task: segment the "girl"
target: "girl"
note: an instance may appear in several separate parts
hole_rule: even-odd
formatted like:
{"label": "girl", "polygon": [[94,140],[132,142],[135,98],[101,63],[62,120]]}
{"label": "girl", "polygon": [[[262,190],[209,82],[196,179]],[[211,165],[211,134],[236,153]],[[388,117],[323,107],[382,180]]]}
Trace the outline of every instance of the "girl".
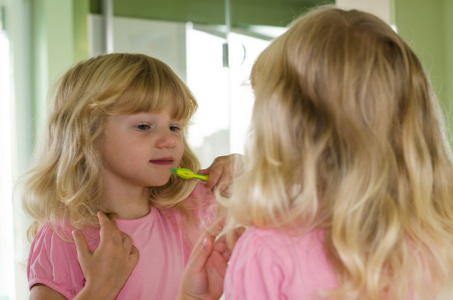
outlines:
{"label": "girl", "polygon": [[243,163],[235,177],[228,205],[229,225],[242,224],[249,227],[235,246],[225,278],[225,299],[453,299],[453,171],[451,151],[446,140],[439,107],[419,59],[403,40],[385,23],[373,15],[355,10],[346,11],[330,7],[318,9],[296,20],[285,34],[275,40],[259,57],[253,67],[251,78],[256,99],[249,139]]}
{"label": "girl", "polygon": [[[99,56],[77,64],[60,79],[55,96],[55,103],[50,115],[46,138],[25,183],[23,202],[26,211],[33,219],[28,235],[33,238],[27,270],[32,299],[70,299],[81,293],[93,292],[92,286],[81,269],[71,232],[80,233],[87,239],[89,250],[97,250],[101,238],[115,240],[124,246],[125,255],[138,258],[136,246],[140,255],[137,265],[133,258],[129,263],[130,270],[125,270],[126,277],[135,266],[127,282],[118,294],[118,299],[175,299],[180,279],[194,240],[198,237],[201,223],[209,223],[214,220],[217,210],[212,193],[204,186],[196,181],[182,179],[172,175],[171,168],[181,167],[197,170],[200,164],[186,143],[185,135],[188,123],[197,107],[196,101],[187,87],[167,65],[156,59],[140,54],[111,54]],[[228,174],[228,156],[215,161],[211,169],[226,170],[224,174],[211,176],[209,185],[223,184]],[[115,220],[119,230],[110,229],[101,215],[95,215],[100,210]],[[99,223],[103,224],[100,235]]]}

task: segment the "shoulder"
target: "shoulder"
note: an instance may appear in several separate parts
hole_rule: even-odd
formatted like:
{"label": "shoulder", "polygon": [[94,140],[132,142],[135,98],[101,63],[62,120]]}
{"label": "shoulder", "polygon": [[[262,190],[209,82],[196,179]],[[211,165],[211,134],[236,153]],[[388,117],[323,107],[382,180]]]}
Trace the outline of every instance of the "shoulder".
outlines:
{"label": "shoulder", "polygon": [[195,186],[193,190],[189,196],[187,197],[186,201],[190,203],[191,202],[203,203],[208,202],[215,202],[215,196],[210,190],[206,189],[205,184],[201,182],[200,182],[195,185]]}
{"label": "shoulder", "polygon": [[281,250],[283,246],[299,247],[308,246],[312,247],[316,245],[322,247],[324,242],[325,231],[320,229],[314,230],[309,231],[304,233],[299,233],[296,231],[287,231],[276,229],[259,228],[255,227],[251,227],[245,232],[241,238],[248,240],[252,240],[257,243],[263,243],[271,249],[277,250]]}
{"label": "shoulder", "polygon": [[269,231],[253,228],[249,228],[239,239],[234,248],[232,256],[230,260],[225,278],[225,295],[226,299],[280,299],[282,281],[283,283],[286,276],[291,276],[286,271],[282,262],[277,254],[279,250],[274,248],[272,244],[273,240],[268,240],[269,237],[273,237],[273,233]]}
{"label": "shoulder", "polygon": [[[269,229],[249,228],[240,238],[235,246],[228,271],[226,280],[233,289],[241,284],[238,279],[254,278],[251,282],[244,284],[245,286],[253,284],[258,286],[255,290],[263,289],[269,294],[282,295],[282,294],[300,297],[301,295],[308,296],[319,290],[335,286],[336,282],[333,270],[325,253],[324,240],[325,232],[321,230],[315,230],[300,234],[291,234],[275,229]],[[247,292],[244,287],[243,291]]]}
{"label": "shoulder", "polygon": [[69,222],[61,221],[56,221],[52,223],[48,221],[43,224],[43,225],[38,231],[32,242],[32,247],[42,246],[43,244],[50,243],[67,243],[73,241],[71,234],[72,230]]}
{"label": "shoulder", "polygon": [[282,233],[273,229],[262,229],[251,227],[244,232],[237,242],[234,249],[232,259],[232,264],[235,265],[248,264],[252,261],[257,261],[257,267],[261,268],[263,265],[268,264],[281,269],[285,264],[284,260],[287,255],[286,251],[288,246],[292,244],[291,240]]}
{"label": "shoulder", "polygon": [[234,250],[236,253],[240,252],[244,252],[251,256],[263,258],[268,255],[276,258],[276,255],[280,253],[284,247],[290,244],[290,239],[280,232],[274,229],[263,229],[252,227],[247,229],[239,239],[236,245]]}
{"label": "shoulder", "polygon": [[188,207],[192,212],[200,221],[204,221],[206,223],[210,223],[214,221],[217,213],[218,208],[218,204],[216,200],[215,196],[210,190],[206,189],[204,184],[200,182],[197,184],[192,192],[186,200],[186,203]]}
{"label": "shoulder", "polygon": [[[48,221],[44,223],[44,224],[38,231],[32,242],[31,247],[32,249],[45,247],[47,245],[53,245],[53,250],[56,251],[66,248],[75,248],[74,240],[72,236],[72,230],[74,229],[71,225],[68,219],[57,220],[52,223]],[[90,249],[92,251],[96,248],[99,243],[99,228],[96,228],[87,226],[82,229],[85,239],[86,239]]]}
{"label": "shoulder", "polygon": [[236,246],[244,251],[253,252],[250,254],[259,255],[263,257],[270,256],[275,263],[279,263],[283,266],[292,266],[295,261],[311,260],[315,258],[325,260],[324,238],[325,234],[324,230],[313,230],[302,234],[290,233],[276,229],[264,229],[252,227],[245,232],[238,241]]}
{"label": "shoulder", "polygon": [[72,288],[77,286],[81,288],[83,285],[83,274],[78,263],[76,250],[71,235],[71,228],[63,224],[62,226],[45,223],[39,230],[32,243],[30,250],[27,267],[27,274],[30,288],[36,284],[43,284],[57,291],[67,297],[73,296],[78,292]]}
{"label": "shoulder", "polygon": [[183,201],[183,210],[179,210],[173,209],[168,215],[175,226],[182,232],[184,232],[187,257],[187,259],[193,246],[203,231],[211,224],[216,220],[218,208],[218,204],[213,193],[210,190],[206,189],[204,184],[200,182],[195,187],[189,196]]}
{"label": "shoulder", "polygon": [[75,253],[75,245],[71,233],[72,231],[70,226],[66,223],[62,222],[56,224],[52,224],[47,221],[40,229],[31,244],[29,258],[29,263],[32,263],[36,260],[43,262],[45,260],[49,263],[56,263],[60,260],[67,259]]}

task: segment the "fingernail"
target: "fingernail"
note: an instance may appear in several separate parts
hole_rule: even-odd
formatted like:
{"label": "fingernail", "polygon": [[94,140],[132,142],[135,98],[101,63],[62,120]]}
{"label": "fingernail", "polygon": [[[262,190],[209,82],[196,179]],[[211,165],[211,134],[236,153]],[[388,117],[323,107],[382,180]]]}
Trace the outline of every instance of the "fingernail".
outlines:
{"label": "fingernail", "polygon": [[206,247],[207,243],[207,238],[204,238],[203,241],[203,246]]}
{"label": "fingernail", "polygon": [[77,237],[79,234],[80,233],[76,230],[73,230],[72,233],[73,237]]}

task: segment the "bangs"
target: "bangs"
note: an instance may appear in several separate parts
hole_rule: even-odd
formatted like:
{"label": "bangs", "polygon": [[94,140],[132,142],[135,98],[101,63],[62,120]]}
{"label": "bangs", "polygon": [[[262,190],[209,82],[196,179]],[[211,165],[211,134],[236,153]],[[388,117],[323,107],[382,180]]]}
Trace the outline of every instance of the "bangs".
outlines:
{"label": "bangs", "polygon": [[130,82],[109,110],[111,114],[133,114],[143,112],[159,112],[169,107],[171,108],[171,117],[177,120],[189,120],[197,109],[197,103],[192,93],[182,80],[165,64],[157,61],[153,61],[148,64],[139,72],[130,78]]}

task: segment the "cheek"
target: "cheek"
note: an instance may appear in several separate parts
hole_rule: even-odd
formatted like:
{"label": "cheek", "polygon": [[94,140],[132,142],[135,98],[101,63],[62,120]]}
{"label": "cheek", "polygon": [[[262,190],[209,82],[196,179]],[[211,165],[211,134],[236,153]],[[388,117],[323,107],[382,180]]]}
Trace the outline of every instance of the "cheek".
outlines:
{"label": "cheek", "polygon": [[103,153],[104,157],[111,156],[121,156],[123,151],[123,146],[128,144],[126,143],[122,143],[116,139],[114,138],[107,138],[104,140],[103,149]]}
{"label": "cheek", "polygon": [[184,153],[184,144],[182,139],[178,140],[177,141],[177,154],[179,161],[181,160]]}
{"label": "cheek", "polygon": [[122,134],[119,130],[117,134],[108,134],[104,136],[102,146],[102,155],[105,161],[109,161],[126,160],[133,159],[136,154],[141,152],[139,148],[140,144],[135,143],[128,135]]}

